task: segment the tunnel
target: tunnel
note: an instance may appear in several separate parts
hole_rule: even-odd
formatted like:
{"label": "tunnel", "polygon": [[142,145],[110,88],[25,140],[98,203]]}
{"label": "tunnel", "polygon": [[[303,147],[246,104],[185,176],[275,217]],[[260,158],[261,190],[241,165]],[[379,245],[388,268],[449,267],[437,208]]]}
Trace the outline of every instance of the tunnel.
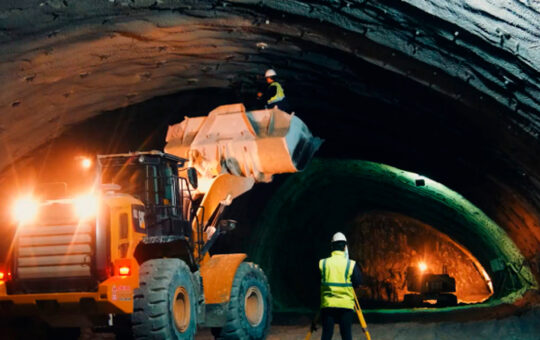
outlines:
{"label": "tunnel", "polygon": [[[342,231],[350,238],[350,255],[358,259],[370,284],[361,300],[373,312],[397,308],[414,315],[415,310],[401,307],[405,267],[429,256],[436,272],[471,277],[469,298],[458,293],[459,305],[448,310],[457,313],[472,306],[495,308],[500,305],[529,306],[537,304],[540,273],[540,5],[534,1],[468,1],[272,0],[220,0],[186,1],[167,0],[25,1],[0,3],[0,79],[0,134],[2,141],[0,198],[8,203],[19,192],[39,181],[65,181],[77,189],[86,175],[68,164],[78,156],[164,148],[167,127],[187,117],[203,116],[219,105],[241,102],[249,109],[258,108],[256,93],[264,88],[264,70],[275,69],[294,113],[325,142],[303,172],[275,176],[271,184],[261,184],[237,199],[225,214],[239,221],[238,229],[224,236],[215,246],[214,253],[244,252],[264,269],[272,286],[275,313],[313,313],[318,303],[318,259],[329,255],[329,240],[334,232]],[[389,292],[382,294],[384,282],[390,282]],[[6,221],[8,213],[6,202],[2,213]],[[393,251],[397,260],[388,265]],[[6,225],[2,233],[8,235],[11,228]],[[458,288],[467,285],[458,279]]]}

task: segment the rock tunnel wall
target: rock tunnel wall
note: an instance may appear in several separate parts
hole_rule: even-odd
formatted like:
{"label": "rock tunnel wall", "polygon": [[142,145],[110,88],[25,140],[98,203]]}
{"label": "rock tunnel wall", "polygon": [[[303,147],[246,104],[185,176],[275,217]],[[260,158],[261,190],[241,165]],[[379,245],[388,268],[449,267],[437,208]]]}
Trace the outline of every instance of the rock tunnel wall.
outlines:
{"label": "rock tunnel wall", "polygon": [[[264,1],[243,0],[227,1],[26,1],[3,3],[1,8],[0,39],[3,47],[0,62],[3,87],[0,108],[6,113],[3,121],[4,137],[11,145],[10,152],[16,159],[45,141],[58,135],[61,126],[83,120],[100,112],[142,101],[152,97],[192,88],[246,84],[249,78],[271,64],[282,69],[284,78],[306,77],[307,82],[316,81],[328,71],[338,72],[342,82],[348,83],[359,92],[367,90],[338,60],[311,60],[306,43],[330,47],[415,80],[472,106],[490,106],[490,99],[510,110],[502,120],[536,138],[539,132],[538,33],[538,9],[535,1],[528,5],[516,0],[500,5],[490,2],[449,3],[405,1],[398,4],[390,1]],[[22,137],[30,129],[36,136],[31,143]],[[40,111],[40,119],[32,119],[35,111]],[[477,90],[464,92],[460,85]]]}

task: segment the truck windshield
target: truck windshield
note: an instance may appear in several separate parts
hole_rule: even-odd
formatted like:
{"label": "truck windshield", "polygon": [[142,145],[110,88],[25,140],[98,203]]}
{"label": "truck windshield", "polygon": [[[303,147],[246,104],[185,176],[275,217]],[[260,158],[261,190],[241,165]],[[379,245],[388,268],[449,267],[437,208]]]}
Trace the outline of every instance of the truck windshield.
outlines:
{"label": "truck windshield", "polygon": [[102,170],[101,179],[101,184],[113,183],[121,186],[120,192],[129,194],[140,200],[147,206],[167,206],[173,216],[178,214],[177,207],[180,203],[178,200],[178,180],[175,174],[175,168],[170,164],[162,164],[160,174],[160,166],[151,164],[128,163],[126,164],[110,164],[103,166]]}
{"label": "truck windshield", "polygon": [[143,165],[138,165],[127,164],[125,165],[112,165],[103,167],[101,178],[102,184],[113,183],[121,186],[121,192],[129,194],[141,200],[146,204],[154,204],[155,199],[151,193],[157,191],[152,188],[148,188],[149,184],[146,180],[149,177],[156,177],[147,173],[151,169],[147,169],[151,166]]}

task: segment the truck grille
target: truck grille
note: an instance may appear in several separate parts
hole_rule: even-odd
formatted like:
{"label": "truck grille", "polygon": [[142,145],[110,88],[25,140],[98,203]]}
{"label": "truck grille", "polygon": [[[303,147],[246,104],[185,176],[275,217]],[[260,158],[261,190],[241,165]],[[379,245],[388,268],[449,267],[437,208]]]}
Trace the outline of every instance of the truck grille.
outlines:
{"label": "truck grille", "polygon": [[92,265],[94,237],[94,227],[89,223],[75,225],[49,225],[29,226],[20,230],[16,247],[16,258],[15,263],[17,280],[56,278],[83,278],[92,276]]}

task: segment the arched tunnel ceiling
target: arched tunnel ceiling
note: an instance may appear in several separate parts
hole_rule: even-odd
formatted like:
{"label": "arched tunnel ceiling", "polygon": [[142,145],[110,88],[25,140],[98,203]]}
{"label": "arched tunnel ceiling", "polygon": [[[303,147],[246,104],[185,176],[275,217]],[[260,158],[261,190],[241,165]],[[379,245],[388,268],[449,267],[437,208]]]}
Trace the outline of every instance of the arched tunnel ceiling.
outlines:
{"label": "arched tunnel ceiling", "polygon": [[[428,175],[458,191],[475,203],[508,232],[538,275],[540,239],[540,165],[538,161],[540,122],[540,7],[536,1],[356,1],[350,0],[284,1],[136,1],[51,0],[47,1],[5,1],[0,4],[0,130],[4,157],[0,158],[0,169],[7,166],[68,129],[73,124],[87,120],[104,112],[134,105],[158,96],[217,88],[228,89],[240,99],[253,98],[261,74],[267,67],[276,67],[286,86],[286,91],[297,104],[299,114],[317,132],[333,131],[326,136],[327,151],[321,155],[376,160]],[[376,109],[379,105],[396,112],[385,117]],[[311,108],[319,113],[310,116]]]}
{"label": "arched tunnel ceiling", "polygon": [[[292,1],[62,1],[8,1],[0,5],[1,79],[0,109],[3,113],[1,123],[4,141],[9,147],[9,154],[17,158],[60,132],[59,127],[82,120],[96,114],[158,96],[188,89],[210,87],[235,87],[244,92],[256,75],[269,65],[276,66],[284,78],[302,78],[305,83],[319,82],[320,78],[331,77],[349,85],[355,94],[380,95],[362,81],[350,66],[338,60],[317,55],[317,47],[322,46],[337,50],[413,79],[470,105],[498,112],[503,122],[537,138],[539,130],[540,84],[538,76],[540,57],[538,7],[516,0],[504,3],[471,1],[464,2],[430,1],[316,1],[312,2]],[[489,98],[509,110],[502,112],[491,105]],[[32,141],[25,137],[29,131],[33,134]]]}

